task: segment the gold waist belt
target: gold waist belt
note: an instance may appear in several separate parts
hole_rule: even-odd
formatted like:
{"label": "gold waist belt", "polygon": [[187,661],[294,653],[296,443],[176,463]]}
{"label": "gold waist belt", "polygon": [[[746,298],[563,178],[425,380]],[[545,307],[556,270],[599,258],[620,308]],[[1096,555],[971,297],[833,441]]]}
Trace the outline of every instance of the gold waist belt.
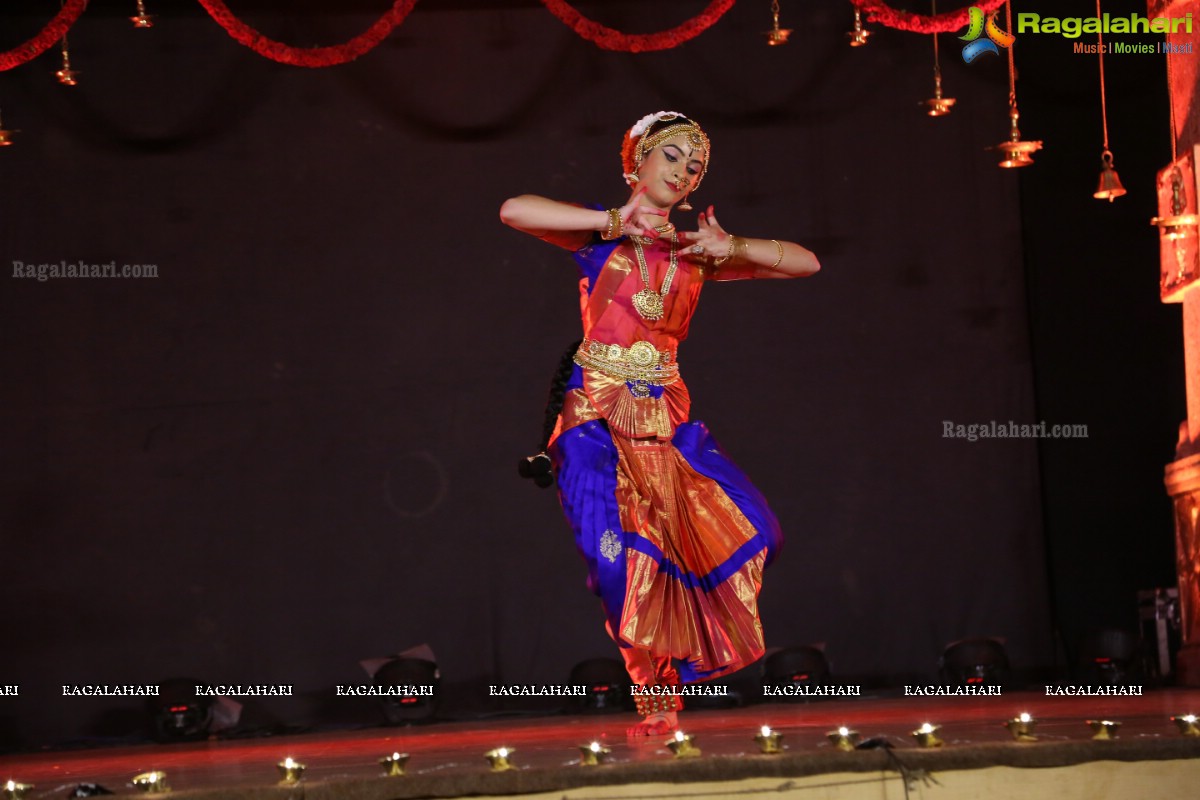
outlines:
{"label": "gold waist belt", "polygon": [[673,350],[659,350],[647,341],[638,341],[628,347],[585,339],[577,350],[574,359],[575,363],[586,368],[596,370],[611,377],[627,381],[642,382],[657,385],[667,385],[678,380],[678,368]]}

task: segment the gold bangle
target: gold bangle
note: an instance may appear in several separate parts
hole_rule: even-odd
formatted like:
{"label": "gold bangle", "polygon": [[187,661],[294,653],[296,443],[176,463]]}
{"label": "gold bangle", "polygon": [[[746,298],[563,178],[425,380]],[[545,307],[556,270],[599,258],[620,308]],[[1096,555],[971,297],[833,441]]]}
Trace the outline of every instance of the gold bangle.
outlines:
{"label": "gold bangle", "polygon": [[619,208],[614,208],[607,211],[608,217],[608,225],[606,230],[601,233],[601,239],[607,241],[613,240],[621,236],[623,232],[623,222]]}
{"label": "gold bangle", "polygon": [[772,241],[778,249],[778,256],[775,262],[771,265],[770,269],[775,270],[782,261],[784,257],[784,249],[782,244],[777,240],[772,239]]}
{"label": "gold bangle", "polygon": [[747,240],[740,237],[735,237],[735,246],[733,256],[734,260],[745,262],[749,262],[749,245]]}
{"label": "gold bangle", "polygon": [[714,266],[718,267],[722,265],[733,257],[736,244],[737,237],[733,235],[730,235],[729,246],[725,255],[722,257],[714,261]]}

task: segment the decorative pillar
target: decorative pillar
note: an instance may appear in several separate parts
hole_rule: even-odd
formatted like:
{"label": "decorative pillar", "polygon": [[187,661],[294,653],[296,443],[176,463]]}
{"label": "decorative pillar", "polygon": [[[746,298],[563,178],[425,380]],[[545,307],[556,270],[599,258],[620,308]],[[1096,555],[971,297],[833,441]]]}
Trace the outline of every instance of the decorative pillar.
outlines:
{"label": "decorative pillar", "polygon": [[1183,643],[1176,659],[1176,681],[1182,685],[1200,685],[1200,525],[1200,453],[1176,461],[1166,467],[1165,486],[1174,501],[1176,534],[1176,558]]}
{"label": "decorative pillar", "polygon": [[[1200,191],[1200,116],[1196,112],[1199,96],[1200,35],[1187,32],[1181,24],[1178,32],[1165,35],[1171,127],[1174,162],[1159,173],[1159,215],[1156,219],[1160,232],[1160,289],[1163,302],[1182,302],[1187,406],[1187,420],[1181,423],[1175,461],[1166,466],[1164,482],[1175,508],[1177,571],[1183,642],[1176,661],[1177,683],[1184,685],[1200,685],[1200,480],[1200,230],[1196,224],[1197,196]],[[1200,30],[1200,0],[1148,0],[1148,16],[1184,19],[1190,12],[1193,25]]]}

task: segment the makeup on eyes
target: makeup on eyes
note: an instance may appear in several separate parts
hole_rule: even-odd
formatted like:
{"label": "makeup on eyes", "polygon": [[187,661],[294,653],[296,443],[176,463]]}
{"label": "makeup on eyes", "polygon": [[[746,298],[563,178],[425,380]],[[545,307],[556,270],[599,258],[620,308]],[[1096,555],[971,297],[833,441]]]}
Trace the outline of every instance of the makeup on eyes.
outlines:
{"label": "makeup on eyes", "polygon": [[[675,163],[684,155],[681,148],[673,144],[663,145],[663,154],[671,163]],[[688,172],[694,175],[699,174],[704,163],[697,159],[692,159],[688,164]],[[670,152],[667,148],[673,148],[677,153]],[[692,165],[700,165],[698,168]]]}

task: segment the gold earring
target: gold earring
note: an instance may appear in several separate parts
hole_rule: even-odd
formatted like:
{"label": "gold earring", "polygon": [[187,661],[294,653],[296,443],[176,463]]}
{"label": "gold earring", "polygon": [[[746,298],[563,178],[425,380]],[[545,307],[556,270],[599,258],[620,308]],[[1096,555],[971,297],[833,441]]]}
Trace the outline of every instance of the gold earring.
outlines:
{"label": "gold earring", "polygon": [[689,211],[693,210],[693,206],[687,201],[690,196],[690,190],[678,205],[678,209],[682,211]]}

